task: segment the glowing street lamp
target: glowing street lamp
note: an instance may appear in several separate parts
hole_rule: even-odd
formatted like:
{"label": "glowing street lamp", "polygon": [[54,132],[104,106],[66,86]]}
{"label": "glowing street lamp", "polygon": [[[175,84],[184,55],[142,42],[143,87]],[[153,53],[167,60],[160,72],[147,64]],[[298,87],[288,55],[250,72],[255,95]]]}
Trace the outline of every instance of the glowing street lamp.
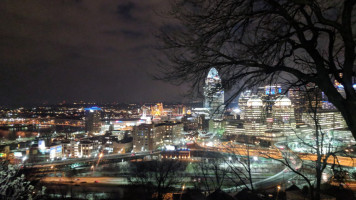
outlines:
{"label": "glowing street lamp", "polygon": [[279,192],[281,188],[281,186],[279,184],[277,187],[277,191],[276,200],[278,199]]}
{"label": "glowing street lamp", "polygon": [[185,184],[183,184],[182,187],[182,191],[180,196],[180,200],[182,199],[182,195],[185,188]]}
{"label": "glowing street lamp", "polygon": [[97,168],[101,158],[103,157],[103,154],[102,151],[99,155],[98,162],[97,160],[96,168]]}

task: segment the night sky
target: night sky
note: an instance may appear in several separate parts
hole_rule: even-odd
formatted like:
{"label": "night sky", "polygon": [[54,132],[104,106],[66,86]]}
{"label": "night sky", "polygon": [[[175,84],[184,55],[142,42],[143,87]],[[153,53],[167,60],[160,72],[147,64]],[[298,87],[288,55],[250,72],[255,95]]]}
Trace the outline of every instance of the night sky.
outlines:
{"label": "night sky", "polygon": [[168,9],[167,0],[49,0],[1,0],[0,5],[0,105],[43,104],[41,103],[54,104],[64,101],[71,102],[80,100],[101,103],[121,102],[128,103],[134,102],[139,103],[161,101],[180,101],[185,90],[160,81],[154,81],[149,74],[157,71],[155,56],[159,56],[159,52],[153,47],[158,44],[155,35],[161,26],[169,24],[168,20],[158,14]]}

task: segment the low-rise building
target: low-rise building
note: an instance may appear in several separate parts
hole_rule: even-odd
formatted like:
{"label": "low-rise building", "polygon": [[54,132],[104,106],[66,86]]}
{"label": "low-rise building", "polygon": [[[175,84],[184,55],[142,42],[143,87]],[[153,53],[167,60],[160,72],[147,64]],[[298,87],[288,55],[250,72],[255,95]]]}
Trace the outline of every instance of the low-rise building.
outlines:
{"label": "low-rise building", "polygon": [[63,154],[62,150],[62,146],[61,144],[57,144],[55,145],[51,145],[49,151],[49,156],[51,160],[60,159],[61,159]]}
{"label": "low-rise building", "polygon": [[93,156],[96,151],[94,147],[94,143],[90,141],[81,141],[78,145],[78,151],[79,157],[89,157]]}
{"label": "low-rise building", "polygon": [[63,156],[67,158],[74,158],[79,156],[78,145],[80,143],[73,140],[69,140],[71,141],[62,141],[62,144]]}

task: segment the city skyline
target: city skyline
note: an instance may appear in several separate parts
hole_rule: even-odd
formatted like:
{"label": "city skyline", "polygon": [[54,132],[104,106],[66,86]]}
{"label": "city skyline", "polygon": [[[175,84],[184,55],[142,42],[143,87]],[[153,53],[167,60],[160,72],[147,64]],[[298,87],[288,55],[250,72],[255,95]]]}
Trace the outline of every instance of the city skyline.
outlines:
{"label": "city skyline", "polygon": [[0,199],[122,199],[173,200],[194,199],[199,200],[240,199],[277,200],[307,199],[314,200],[331,199],[356,200],[356,67],[356,0],[333,1],[235,0],[153,0],[149,1],[135,0],[52,0],[0,1]]}

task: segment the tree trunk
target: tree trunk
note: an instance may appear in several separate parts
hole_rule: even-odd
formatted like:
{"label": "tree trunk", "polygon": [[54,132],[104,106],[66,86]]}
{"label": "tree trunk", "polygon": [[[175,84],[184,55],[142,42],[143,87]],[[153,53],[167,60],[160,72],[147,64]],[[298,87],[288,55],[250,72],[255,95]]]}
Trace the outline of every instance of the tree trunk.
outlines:
{"label": "tree trunk", "polygon": [[316,186],[315,191],[313,195],[314,195],[314,200],[320,200],[320,196],[321,190],[320,192],[321,180],[321,173],[323,173],[319,170],[317,170],[316,181]]}
{"label": "tree trunk", "polygon": [[329,101],[340,111],[346,123],[354,138],[355,140],[356,138],[356,100],[355,100],[350,97],[347,99],[343,98],[339,92],[335,89],[333,85],[330,86],[330,84],[325,82],[319,82],[318,85],[327,96]]}
{"label": "tree trunk", "polygon": [[336,103],[332,102],[338,109],[341,113],[345,120],[347,125],[353,136],[356,140],[356,102],[344,100],[345,101]]}

